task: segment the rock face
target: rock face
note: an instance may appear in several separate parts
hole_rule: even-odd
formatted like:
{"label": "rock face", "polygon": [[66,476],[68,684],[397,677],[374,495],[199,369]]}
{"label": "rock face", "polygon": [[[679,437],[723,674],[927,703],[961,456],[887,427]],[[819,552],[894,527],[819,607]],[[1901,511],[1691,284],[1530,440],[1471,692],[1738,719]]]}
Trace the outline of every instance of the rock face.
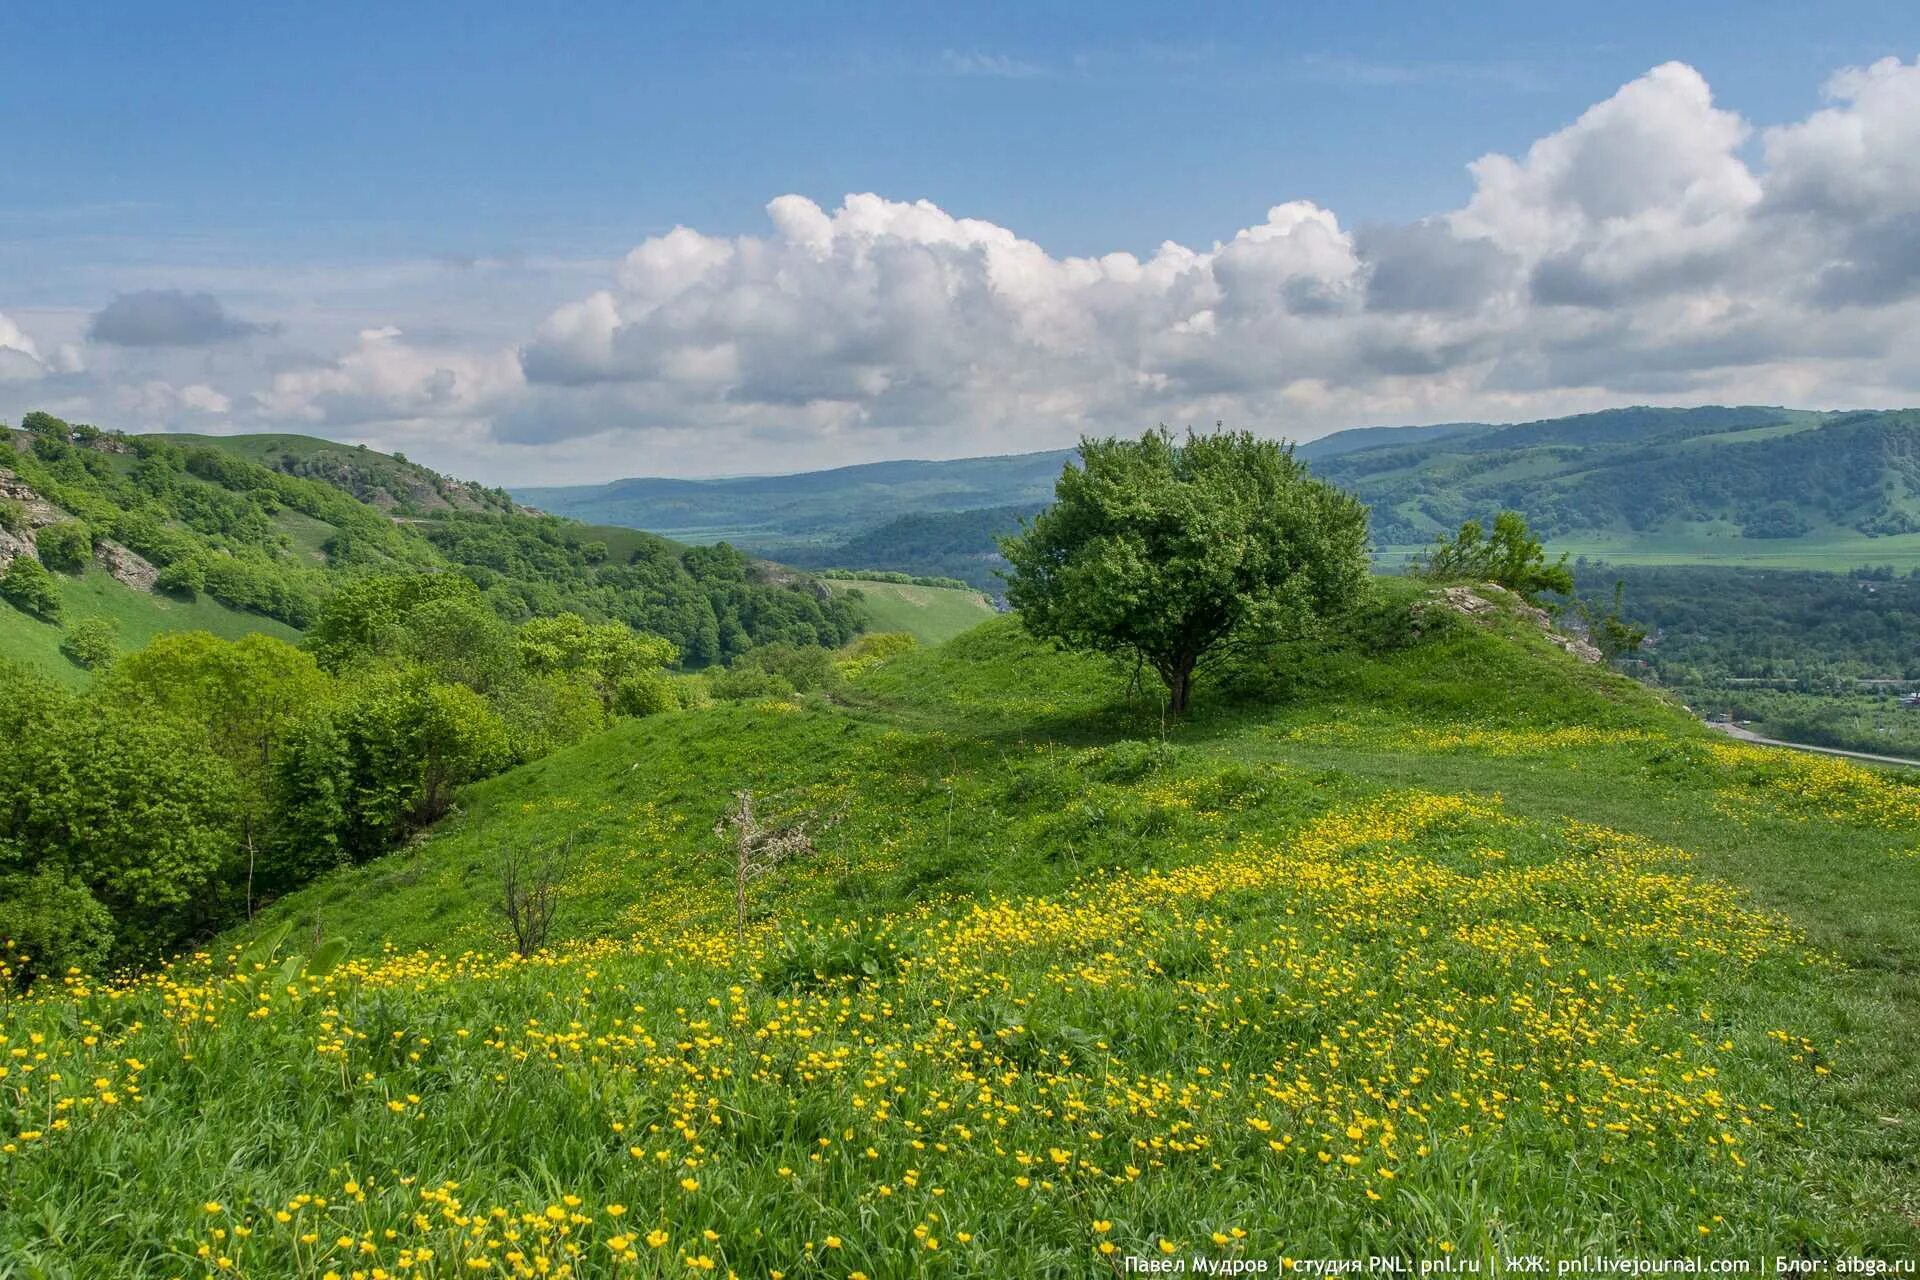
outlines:
{"label": "rock face", "polygon": [[12,500],[20,503],[25,510],[28,528],[37,528],[66,519],[65,513],[47,501],[15,474],[4,468],[0,468],[0,500]]}
{"label": "rock face", "polygon": [[1475,587],[1453,586],[1442,588],[1436,595],[1446,607],[1467,617],[1476,618],[1499,612],[1508,612],[1523,617],[1537,626],[1551,643],[1583,662],[1598,664],[1604,660],[1599,650],[1583,638],[1566,634],[1556,629],[1547,611],[1529,604],[1513,593],[1493,583],[1483,583]]}
{"label": "rock face", "polygon": [[0,571],[4,571],[17,555],[34,555],[34,545],[28,537],[11,533],[0,527]]}
{"label": "rock face", "polygon": [[100,539],[95,546],[93,559],[114,579],[131,588],[143,591],[152,591],[158,575],[158,568],[134,551],[110,539]]}

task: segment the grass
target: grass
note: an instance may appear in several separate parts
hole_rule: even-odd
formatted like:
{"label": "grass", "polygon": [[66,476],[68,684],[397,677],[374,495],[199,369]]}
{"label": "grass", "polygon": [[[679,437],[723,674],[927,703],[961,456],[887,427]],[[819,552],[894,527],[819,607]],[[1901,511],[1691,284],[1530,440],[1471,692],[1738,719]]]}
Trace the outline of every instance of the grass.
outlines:
{"label": "grass", "polygon": [[993,610],[983,594],[976,591],[865,580],[821,579],[836,595],[845,595],[854,589],[862,593],[870,630],[881,632],[907,632],[925,645],[934,645],[949,640],[992,616]]}
{"label": "grass", "polygon": [[125,586],[97,567],[89,567],[82,576],[57,574],[64,613],[60,625],[48,623],[0,602],[0,656],[78,688],[91,678],[60,651],[66,628],[83,619],[103,616],[117,624],[120,647],[131,651],[163,632],[203,630],[230,640],[252,632],[264,632],[292,641],[300,633],[272,619],[228,607],[204,595],[192,600],[138,591]]}
{"label": "grass", "polygon": [[[1919,1243],[1920,1005],[1920,790],[1902,775],[1721,743],[1629,681],[1567,661],[1519,619],[1269,653],[1260,702],[1231,705],[1217,688],[1163,738],[1155,699],[1130,693],[1125,671],[1032,644],[1006,619],[889,660],[831,699],[720,707],[641,720],[465,792],[458,816],[420,845],[293,894],[255,926],[291,925],[291,951],[341,937],[350,959],[318,976],[228,960],[236,937],[157,976],[39,991],[0,1007],[0,1254],[24,1275],[408,1274],[969,1276],[1102,1274],[1133,1254],[1215,1260],[1354,1255],[1910,1256]],[[504,953],[490,909],[503,850],[554,848],[571,838],[557,949],[525,960]],[[739,788],[813,832],[814,851],[754,885],[742,936],[712,825]]]}

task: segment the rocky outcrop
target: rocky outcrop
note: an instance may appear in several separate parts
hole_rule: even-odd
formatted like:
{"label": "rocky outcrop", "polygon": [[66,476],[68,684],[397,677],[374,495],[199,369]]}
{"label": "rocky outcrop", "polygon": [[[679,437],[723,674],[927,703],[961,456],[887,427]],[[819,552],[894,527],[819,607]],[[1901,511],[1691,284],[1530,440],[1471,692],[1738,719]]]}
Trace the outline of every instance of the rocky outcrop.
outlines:
{"label": "rocky outcrop", "polygon": [[66,513],[44,499],[30,486],[11,471],[0,467],[0,500],[9,500],[19,503],[25,512],[26,523],[29,528],[37,528],[66,519]]}
{"label": "rocky outcrop", "polygon": [[93,558],[95,562],[117,581],[136,590],[151,591],[157,579],[158,568],[128,547],[108,539],[100,539],[95,545]]}
{"label": "rocky outcrop", "polygon": [[1435,596],[1448,608],[1468,618],[1483,618],[1493,614],[1504,613],[1519,617],[1538,627],[1549,641],[1568,654],[1584,662],[1597,664],[1603,661],[1601,652],[1584,638],[1560,632],[1554,625],[1552,616],[1545,610],[1530,604],[1512,592],[1493,583],[1482,583],[1475,587],[1453,586],[1440,589]]}
{"label": "rocky outcrop", "polygon": [[0,571],[4,571],[17,555],[34,555],[34,547],[31,539],[22,534],[14,534],[4,528],[0,528]]}

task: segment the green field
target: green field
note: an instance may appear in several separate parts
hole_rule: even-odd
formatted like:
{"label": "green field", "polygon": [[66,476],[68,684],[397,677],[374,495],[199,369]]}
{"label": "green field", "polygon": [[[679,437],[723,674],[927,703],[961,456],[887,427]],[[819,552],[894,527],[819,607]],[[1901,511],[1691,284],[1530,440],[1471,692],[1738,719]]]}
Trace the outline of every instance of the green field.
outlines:
{"label": "green field", "polygon": [[864,597],[864,608],[870,620],[869,630],[880,632],[907,632],[924,644],[938,644],[965,631],[993,615],[993,609],[983,594],[973,591],[866,580],[821,579],[838,596],[857,589]]}
{"label": "green field", "polygon": [[[576,1275],[996,1276],[1109,1274],[1123,1257],[1572,1255],[1910,1257],[1920,1244],[1920,977],[1920,788],[1902,776],[1718,741],[1627,679],[1567,660],[1521,619],[1392,629],[1415,588],[1389,581],[1386,599],[1347,640],[1275,650],[1243,673],[1241,702],[1210,685],[1191,721],[1168,726],[1113,666],[1035,645],[1009,618],[889,660],[830,696],[729,705],[638,720],[465,791],[459,813],[426,841],[292,894],[255,925],[298,955],[338,937],[350,959],[320,976],[227,961],[232,938],[160,975],[116,985],[77,980],[0,1004],[12,1074],[0,1083],[1,1253],[25,1275]],[[502,951],[501,860],[564,849],[553,947],[525,961]],[[769,822],[805,824],[801,855],[749,883],[740,917],[717,821],[744,789]]]}
{"label": "green field", "polygon": [[0,602],[0,657],[42,672],[71,686],[85,685],[90,676],[60,652],[65,628],[85,618],[104,617],[118,624],[121,649],[135,649],[163,632],[201,630],[230,639],[256,631],[295,641],[300,633],[270,618],[232,609],[204,596],[189,600],[139,591],[124,586],[97,567],[91,567],[80,577],[58,573],[63,609],[61,626],[42,621]]}

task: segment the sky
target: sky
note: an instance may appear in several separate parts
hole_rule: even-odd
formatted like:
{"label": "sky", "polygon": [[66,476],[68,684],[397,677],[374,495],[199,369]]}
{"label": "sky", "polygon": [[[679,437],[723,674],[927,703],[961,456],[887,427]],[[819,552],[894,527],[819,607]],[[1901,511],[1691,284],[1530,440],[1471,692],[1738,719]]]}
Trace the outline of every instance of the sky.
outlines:
{"label": "sky", "polygon": [[1533,418],[1623,404],[1776,403],[1822,408],[1920,405],[1920,18],[1912,3],[1098,5],[357,4],[141,4],[21,6],[0,21],[0,421],[37,408],[119,430],[294,431],[372,445],[490,484],[596,482],[620,476],[764,473],[898,457],[953,457],[1057,447],[1081,436],[1220,421],[1298,440],[1357,425]]}

